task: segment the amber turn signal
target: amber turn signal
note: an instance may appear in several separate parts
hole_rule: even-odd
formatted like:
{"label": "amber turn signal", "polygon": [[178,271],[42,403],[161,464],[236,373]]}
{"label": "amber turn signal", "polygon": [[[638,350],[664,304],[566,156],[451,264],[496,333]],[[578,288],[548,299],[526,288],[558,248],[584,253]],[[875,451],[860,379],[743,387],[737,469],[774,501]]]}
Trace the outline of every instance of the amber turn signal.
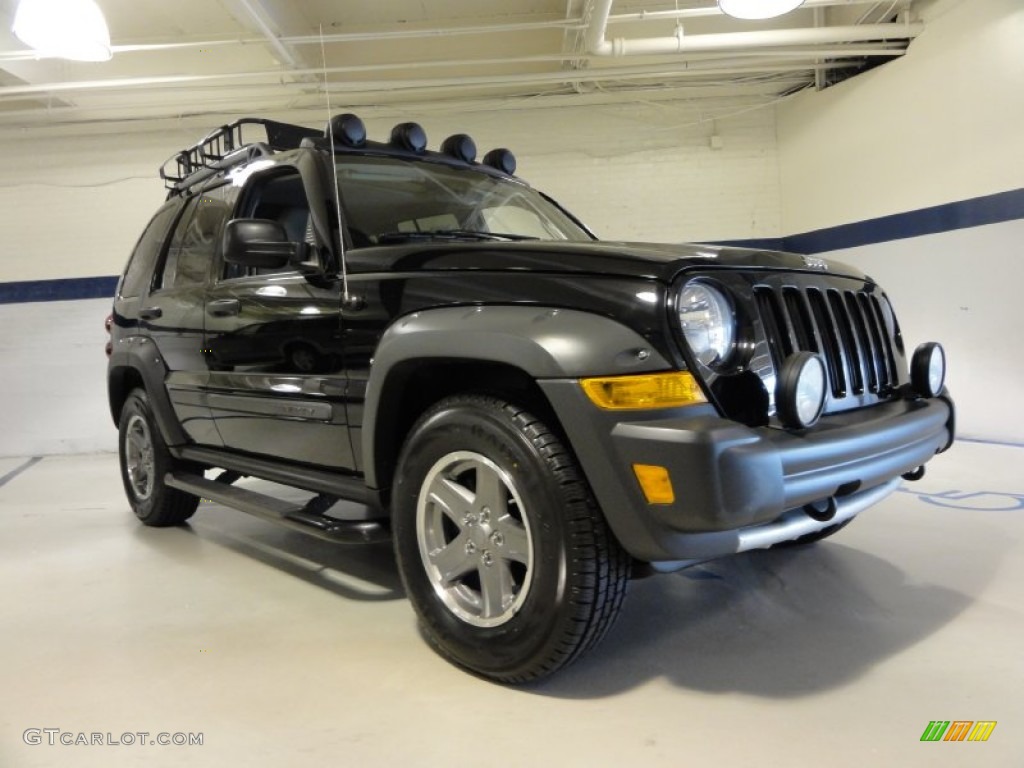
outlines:
{"label": "amber turn signal", "polygon": [[665,467],[655,465],[633,464],[632,468],[639,482],[648,504],[672,504],[675,500],[674,491],[668,471]]}
{"label": "amber turn signal", "polygon": [[608,410],[630,410],[677,407],[707,402],[703,392],[691,373],[683,371],[666,373],[581,379],[580,383],[588,398],[598,407]]}

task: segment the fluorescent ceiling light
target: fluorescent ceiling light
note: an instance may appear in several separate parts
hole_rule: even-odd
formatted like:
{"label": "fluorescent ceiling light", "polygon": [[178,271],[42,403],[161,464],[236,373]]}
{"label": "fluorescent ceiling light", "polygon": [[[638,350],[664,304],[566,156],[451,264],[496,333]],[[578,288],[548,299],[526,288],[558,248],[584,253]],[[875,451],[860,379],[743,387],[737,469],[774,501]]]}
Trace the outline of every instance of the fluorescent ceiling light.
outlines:
{"label": "fluorescent ceiling light", "polygon": [[752,20],[773,18],[792,11],[801,6],[804,0],[718,0],[719,7],[722,12],[735,18]]}
{"label": "fluorescent ceiling light", "polygon": [[109,31],[103,13],[94,0],[21,0],[14,18],[13,32],[20,40],[42,56],[56,57],[80,61],[108,61],[112,55]]}

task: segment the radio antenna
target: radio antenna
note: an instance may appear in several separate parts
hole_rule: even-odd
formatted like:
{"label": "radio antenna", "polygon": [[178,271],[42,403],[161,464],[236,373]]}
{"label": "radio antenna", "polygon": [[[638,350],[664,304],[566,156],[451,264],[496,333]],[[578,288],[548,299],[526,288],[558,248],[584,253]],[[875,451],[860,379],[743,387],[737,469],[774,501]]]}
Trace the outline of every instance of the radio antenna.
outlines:
{"label": "radio antenna", "polygon": [[350,306],[352,302],[349,292],[348,279],[339,187],[337,165],[334,155],[334,149],[335,145],[332,114],[322,22],[319,26],[319,32],[325,96],[327,113],[327,134],[330,145],[331,156],[330,161],[333,174],[333,197],[335,208],[338,237],[339,259],[342,284],[342,296],[343,306]]}

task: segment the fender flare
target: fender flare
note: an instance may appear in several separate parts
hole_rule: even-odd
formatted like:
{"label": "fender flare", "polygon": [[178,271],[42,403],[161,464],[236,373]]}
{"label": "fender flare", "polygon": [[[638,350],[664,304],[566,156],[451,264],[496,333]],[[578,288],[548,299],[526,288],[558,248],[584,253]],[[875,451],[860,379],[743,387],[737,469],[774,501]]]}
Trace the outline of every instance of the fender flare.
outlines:
{"label": "fender flare", "polygon": [[508,365],[519,369],[535,379],[572,379],[586,376],[631,374],[669,370],[673,366],[641,335],[611,318],[581,311],[532,306],[476,306],[433,309],[411,314],[393,323],[382,336],[376,350],[367,387],[361,436],[367,486],[379,488],[376,446],[381,420],[381,403],[385,400],[391,375],[403,363],[422,360],[461,360]]}
{"label": "fender flare", "polygon": [[178,422],[164,384],[168,369],[155,344],[146,336],[135,336],[123,340],[117,344],[108,364],[108,395],[111,414],[116,426],[120,410],[115,405],[115,399],[123,400],[129,392],[120,392],[123,397],[115,398],[115,391],[124,386],[122,380],[128,369],[136,372],[142,380],[148,398],[149,404],[166,445],[175,446],[187,444],[188,439]]}

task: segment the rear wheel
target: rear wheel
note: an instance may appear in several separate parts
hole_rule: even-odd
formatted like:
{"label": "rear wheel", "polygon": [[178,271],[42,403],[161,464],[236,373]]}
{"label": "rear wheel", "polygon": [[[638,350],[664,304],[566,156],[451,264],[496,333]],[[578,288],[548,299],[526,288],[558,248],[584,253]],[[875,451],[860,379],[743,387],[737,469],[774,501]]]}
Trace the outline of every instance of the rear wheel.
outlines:
{"label": "rear wheel", "polygon": [[128,397],[122,410],[119,425],[119,455],[122,478],[126,493],[135,515],[147,526],[162,527],[179,525],[193,515],[199,503],[199,497],[165,485],[163,476],[174,468],[174,459],[170,455],[156,425],[144,390],[135,389]]}
{"label": "rear wheel", "polygon": [[539,679],[569,664],[602,638],[620,612],[632,562],[612,535],[571,453],[545,424],[520,407],[494,398],[468,395],[445,399],[422,416],[409,435],[400,457],[393,497],[393,523],[396,553],[406,590],[418,614],[428,641],[446,658],[481,675],[501,682],[518,683]]}

